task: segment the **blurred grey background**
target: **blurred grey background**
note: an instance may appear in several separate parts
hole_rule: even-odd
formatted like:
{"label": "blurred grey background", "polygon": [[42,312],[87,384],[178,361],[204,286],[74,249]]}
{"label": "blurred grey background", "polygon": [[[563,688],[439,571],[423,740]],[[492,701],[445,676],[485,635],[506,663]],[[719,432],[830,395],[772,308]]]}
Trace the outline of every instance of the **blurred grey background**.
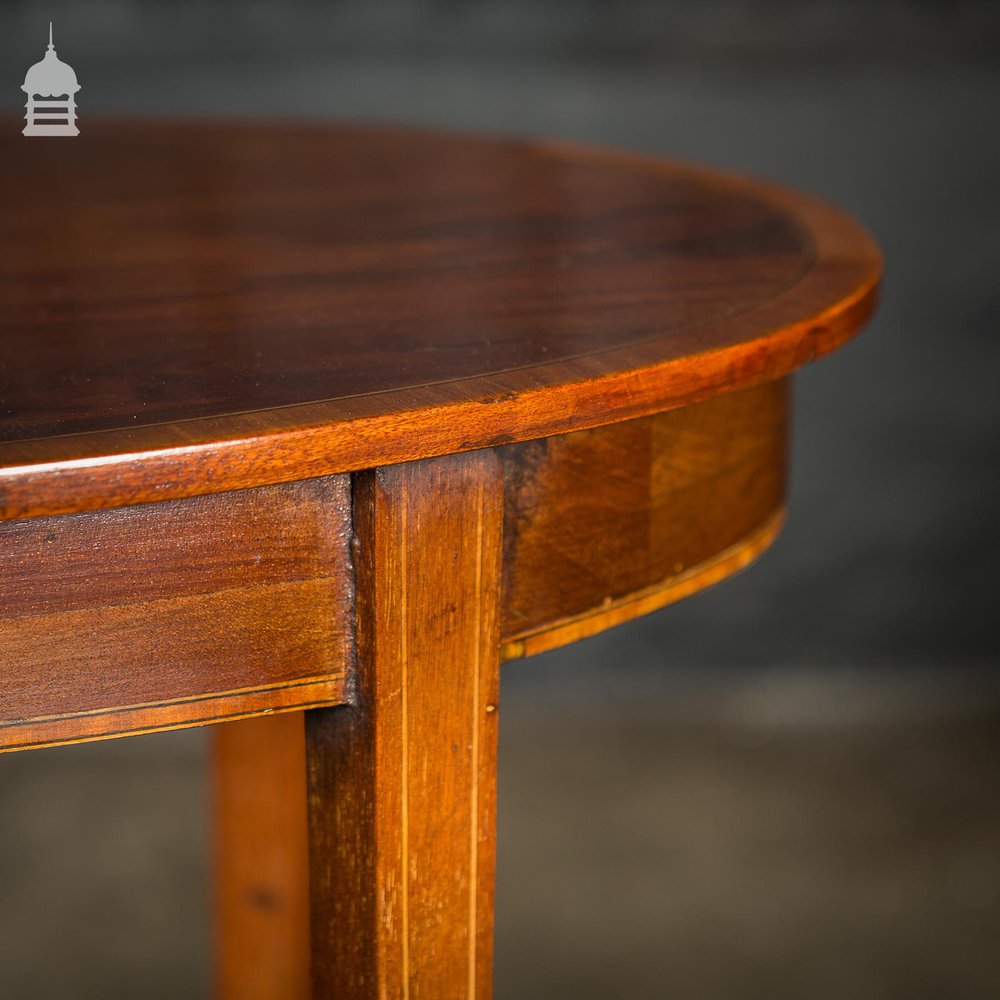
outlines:
{"label": "blurred grey background", "polygon": [[[812,190],[850,209],[874,231],[888,259],[881,311],[861,339],[798,377],[791,516],[782,538],[753,570],[715,590],[571,648],[507,667],[503,684],[496,995],[500,998],[990,998],[1000,996],[1000,679],[995,569],[1000,553],[1000,4],[896,0],[617,0],[391,0],[385,3],[155,0],[0,2],[0,111],[18,108],[24,71],[43,54],[49,18],[60,56],[78,71],[80,129],[96,114],[341,118],[434,125],[610,144],[735,169]],[[209,978],[205,737],[197,731],[0,758],[0,998],[206,996]]]}

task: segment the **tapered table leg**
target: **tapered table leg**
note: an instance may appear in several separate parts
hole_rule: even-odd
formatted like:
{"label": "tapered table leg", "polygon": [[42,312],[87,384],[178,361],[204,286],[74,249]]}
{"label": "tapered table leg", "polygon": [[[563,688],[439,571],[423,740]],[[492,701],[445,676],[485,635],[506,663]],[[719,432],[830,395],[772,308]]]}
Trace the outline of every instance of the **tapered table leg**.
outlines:
{"label": "tapered table leg", "polygon": [[304,721],[301,712],[254,718],[213,728],[214,754],[215,840],[214,862],[216,933],[216,995],[222,1000],[304,1000],[310,996],[308,930],[309,915]]}
{"label": "tapered table leg", "polygon": [[358,659],[353,705],[307,712],[307,733],[313,993],[315,997],[445,999],[491,996],[499,633],[498,604],[502,509],[500,470],[492,452],[475,452],[375,470],[355,478],[354,509],[356,540]]}

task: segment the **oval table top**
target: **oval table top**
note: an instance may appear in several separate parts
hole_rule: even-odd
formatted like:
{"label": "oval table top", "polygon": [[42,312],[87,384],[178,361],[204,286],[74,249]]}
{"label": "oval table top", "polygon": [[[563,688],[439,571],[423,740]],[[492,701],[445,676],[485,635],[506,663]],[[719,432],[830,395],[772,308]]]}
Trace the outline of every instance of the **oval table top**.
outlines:
{"label": "oval table top", "polygon": [[0,140],[0,519],[70,512],[302,479],[562,433],[673,408],[786,373],[840,345],[862,326],[874,303],[882,265],[875,243],[851,217],[821,201],[778,187],[639,156],[532,141],[501,141],[403,129],[256,124],[106,122],[89,125],[74,142],[28,141],[14,131]]}

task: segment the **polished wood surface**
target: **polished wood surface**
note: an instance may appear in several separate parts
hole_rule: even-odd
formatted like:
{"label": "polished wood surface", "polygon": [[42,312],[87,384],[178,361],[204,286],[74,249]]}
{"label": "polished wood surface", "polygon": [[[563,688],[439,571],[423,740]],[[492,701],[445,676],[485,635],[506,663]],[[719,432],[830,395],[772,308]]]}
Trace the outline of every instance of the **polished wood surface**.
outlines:
{"label": "polished wood surface", "polygon": [[871,309],[879,274],[879,254],[858,224],[829,205],[782,189],[637,157],[540,143],[484,140],[395,130],[124,123],[93,124],[74,144],[29,143],[18,136],[0,140],[0,301],[0,518],[37,516],[293,480],[549,435],[685,405],[723,390],[779,376],[844,342]]}
{"label": "polished wood surface", "polygon": [[[304,483],[0,525],[0,641],[5,657],[0,748],[13,748],[209,722],[228,716],[343,701],[350,644],[349,497],[343,476]],[[773,538],[783,514],[787,390],[779,381],[661,415],[498,450],[504,469],[505,516],[502,656],[507,660],[566,643],[685,596],[747,565]],[[222,649],[217,638],[220,628],[229,629]]]}
{"label": "polished wood surface", "polygon": [[212,854],[216,926],[215,995],[221,1000],[307,1000],[311,996],[309,954],[309,901],[304,713],[298,712],[262,716],[213,727],[214,848]]}
{"label": "polished wood surface", "polygon": [[500,462],[494,453],[482,451],[428,460],[361,475],[356,486],[358,667],[352,705],[307,713],[307,718],[314,995],[349,1000],[385,997],[431,1000],[447,997],[487,998],[491,995],[496,776],[499,680],[499,594],[502,533],[502,482]]}
{"label": "polished wood surface", "polygon": [[290,709],[342,700],[353,643],[349,477],[339,477],[111,510],[0,523],[0,750],[209,723],[276,709]]}
{"label": "polished wood surface", "polygon": [[765,184],[617,153],[387,129],[99,122],[69,145],[0,139],[0,751],[240,719],[219,733],[216,745],[218,988],[223,997],[490,998],[499,664],[589,635],[708,586],[745,566],[772,541],[784,517],[791,372],[856,334],[875,303],[880,255],[863,229],[833,206]]}
{"label": "polished wood surface", "polygon": [[748,547],[756,554],[761,533],[771,536],[784,508],[789,396],[785,378],[655,416],[501,448],[505,471],[505,535],[502,633],[506,658],[548,648],[599,630],[606,615],[614,625],[648,607],[651,596],[683,592],[683,583],[712,565],[718,573],[718,556],[737,557]]}
{"label": "polished wood surface", "polygon": [[[0,677],[0,750],[112,736],[350,700],[355,641],[352,610],[358,580],[350,549],[355,534],[361,473],[157,503],[0,523],[0,647],[7,669]],[[490,450],[500,463],[503,494],[503,578],[500,625],[502,659],[518,658],[581,638],[695,592],[745,567],[774,539],[784,514],[789,391],[785,378],[649,417]]]}

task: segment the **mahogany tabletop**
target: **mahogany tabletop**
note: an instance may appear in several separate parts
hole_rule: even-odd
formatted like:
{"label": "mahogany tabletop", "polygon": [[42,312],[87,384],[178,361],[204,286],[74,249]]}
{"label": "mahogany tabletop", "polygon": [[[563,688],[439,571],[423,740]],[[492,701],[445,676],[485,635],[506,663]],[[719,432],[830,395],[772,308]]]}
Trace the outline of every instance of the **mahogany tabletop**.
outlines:
{"label": "mahogany tabletop", "polygon": [[73,141],[0,137],[0,751],[17,750],[217,723],[214,774],[217,983],[219,997],[461,997],[490,1000],[500,664],[582,638],[711,586],[751,563],[777,534],[785,511],[790,372],[849,339],[871,312],[881,270],[877,247],[851,217],[809,196],[696,168],[555,144],[351,126],[89,123]]}
{"label": "mahogany tabletop", "polygon": [[60,513],[301,479],[550,435],[665,410],[783,374],[836,347],[860,327],[873,305],[881,269],[873,241],[851,217],[817,199],[758,182],[637,156],[535,141],[497,140],[385,128],[128,122],[92,123],[72,142],[31,141],[6,133],[0,147],[0,519]]}

